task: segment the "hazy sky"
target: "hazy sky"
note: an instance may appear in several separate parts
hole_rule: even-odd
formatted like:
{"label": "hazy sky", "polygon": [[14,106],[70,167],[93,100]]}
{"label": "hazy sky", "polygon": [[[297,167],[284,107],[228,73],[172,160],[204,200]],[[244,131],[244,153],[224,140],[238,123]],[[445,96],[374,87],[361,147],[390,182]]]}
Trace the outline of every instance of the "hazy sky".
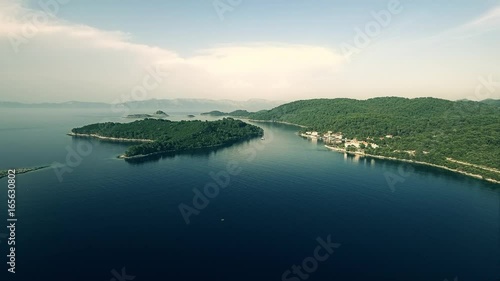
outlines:
{"label": "hazy sky", "polygon": [[222,0],[134,1],[44,0],[28,1],[0,0],[0,100],[28,102],[59,102],[72,100],[114,102],[155,98],[199,98],[245,100],[252,98],[287,100],[328,97],[368,98],[378,96],[402,96],[407,97],[430,96],[451,99],[468,99],[500,98],[500,60],[500,0],[459,0],[455,1],[395,0],[336,1],[332,0]]}

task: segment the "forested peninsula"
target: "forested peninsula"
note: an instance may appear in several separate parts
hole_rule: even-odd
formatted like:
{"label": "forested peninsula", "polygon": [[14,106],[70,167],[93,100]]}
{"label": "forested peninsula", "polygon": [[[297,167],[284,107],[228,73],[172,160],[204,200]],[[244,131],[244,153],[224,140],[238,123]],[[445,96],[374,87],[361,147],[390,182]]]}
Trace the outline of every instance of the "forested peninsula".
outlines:
{"label": "forested peninsula", "polygon": [[342,98],[336,99],[317,99],[296,101],[271,109],[248,114],[246,119],[290,123],[305,126],[300,132],[303,136],[325,140],[329,146],[345,152],[383,157],[408,161],[432,164],[497,182],[500,180],[500,108],[495,101],[477,102],[464,100],[454,101],[432,98],[417,98],[413,99],[394,97],[384,97],[365,100],[358,100]]}
{"label": "forested peninsula", "polygon": [[120,141],[133,141],[138,143],[128,148],[121,158],[136,158],[161,153],[220,146],[232,144],[236,142],[249,139],[263,135],[263,130],[259,127],[248,124],[240,120],[236,120],[231,118],[223,118],[225,119],[214,121],[201,121],[197,120],[189,121],[180,121],[176,122],[167,120],[155,119],[148,119],[140,120],[128,123],[115,123],[111,122],[94,124],[72,129],[70,135],[80,137],[92,137]]}

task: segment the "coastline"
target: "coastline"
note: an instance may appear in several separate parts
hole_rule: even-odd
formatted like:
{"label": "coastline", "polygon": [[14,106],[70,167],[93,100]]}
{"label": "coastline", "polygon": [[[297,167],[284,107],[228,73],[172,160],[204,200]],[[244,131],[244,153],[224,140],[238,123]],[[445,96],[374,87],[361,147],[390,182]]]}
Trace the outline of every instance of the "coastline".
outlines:
{"label": "coastline", "polygon": [[244,118],[247,120],[253,122],[258,122],[273,123],[277,123],[296,126],[303,128],[307,128],[307,126],[297,124],[283,121],[264,120],[259,120]]}
{"label": "coastline", "polygon": [[117,158],[127,160],[144,158],[156,155],[167,154],[165,153],[181,152],[185,151],[202,149],[209,148],[214,148],[224,146],[224,144],[219,144],[221,145],[217,145],[202,147],[193,148],[180,150],[172,150],[162,151],[146,154],[137,155],[131,156],[127,156],[124,154],[119,155]]}
{"label": "coastline", "polygon": [[[127,160],[133,159],[137,159],[158,155],[169,153],[177,152],[181,152],[195,150],[213,148],[222,147],[228,145],[235,144],[233,143],[226,143],[228,144],[223,144],[208,146],[199,147],[186,149],[178,150],[172,150],[162,151],[146,154],[137,155],[131,156],[127,156],[124,154],[119,155],[117,158]],[[253,138],[247,138],[249,139],[240,140],[236,142],[253,139]],[[252,137],[255,138],[257,137]]]}
{"label": "coastline", "polygon": [[[384,156],[369,154],[358,152],[353,152],[327,145],[323,145],[328,149],[339,152],[348,154],[374,158],[379,159],[397,161],[418,164],[443,169],[471,177],[478,179],[484,180],[493,183],[500,184],[499,180],[483,177],[482,175],[466,172],[440,165],[430,163],[426,162],[411,160],[392,157]],[[458,163],[462,162],[455,160],[448,160],[452,158],[447,158],[448,161]],[[289,123],[287,124],[294,125],[305,128],[306,126],[295,124]],[[477,166],[469,163],[464,163],[464,165]],[[486,169],[490,171],[492,169]],[[258,119],[254,121],[259,121]],[[268,122],[273,122],[272,120]]]}
{"label": "coastline", "polygon": [[[31,172],[43,169],[50,167],[50,165],[45,165],[43,166],[39,166],[31,168],[18,168],[10,169],[16,171],[15,174],[17,175]],[[7,176],[8,174],[8,170],[0,170],[0,179]]]}
{"label": "coastline", "polygon": [[[188,151],[201,149],[222,147],[228,145],[241,141],[249,140],[258,136],[253,137],[249,137],[235,141],[227,143],[223,143],[215,145],[198,147],[185,149],[171,150],[161,151],[145,154],[136,155],[132,156],[127,156],[124,154],[118,155],[117,158],[120,159],[128,160],[144,158],[156,155],[159,155],[168,153]],[[131,139],[123,138],[107,137],[96,134],[82,134],[71,132],[66,134],[73,137],[94,138],[116,142],[130,142],[135,143],[139,142],[148,143],[155,142],[155,140],[147,139]]]}
{"label": "coastline", "polygon": [[430,163],[426,162],[411,160],[385,156],[376,155],[357,152],[346,151],[345,149],[336,148],[328,145],[323,145],[327,148],[339,152],[366,157],[376,158],[378,159],[398,161],[402,162],[418,164],[428,166],[444,169],[449,171],[459,173],[471,177],[475,178],[498,184],[500,184],[500,181],[493,179],[484,177],[480,175],[466,172],[440,165]]}
{"label": "coastline", "polygon": [[154,140],[146,139],[130,139],[124,138],[106,137],[95,134],[82,134],[70,132],[67,135],[75,137],[79,137],[96,138],[100,139],[113,141],[120,142],[154,142]]}

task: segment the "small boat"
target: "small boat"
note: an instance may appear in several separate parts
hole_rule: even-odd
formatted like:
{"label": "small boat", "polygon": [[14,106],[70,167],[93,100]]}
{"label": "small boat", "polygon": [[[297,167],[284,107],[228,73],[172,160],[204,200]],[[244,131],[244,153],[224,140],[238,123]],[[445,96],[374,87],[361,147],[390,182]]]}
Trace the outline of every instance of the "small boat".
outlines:
{"label": "small boat", "polygon": [[264,136],[263,138],[262,136],[261,140],[265,140]]}

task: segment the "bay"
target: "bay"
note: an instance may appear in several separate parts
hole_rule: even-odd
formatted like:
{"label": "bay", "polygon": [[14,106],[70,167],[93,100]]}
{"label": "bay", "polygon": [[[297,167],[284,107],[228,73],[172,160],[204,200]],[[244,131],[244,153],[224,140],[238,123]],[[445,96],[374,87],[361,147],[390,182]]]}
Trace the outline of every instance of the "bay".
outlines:
{"label": "bay", "polygon": [[[185,152],[137,162],[128,162],[116,158],[129,145],[75,138],[65,135],[74,127],[103,121],[132,122],[106,109],[1,109],[0,118],[0,169],[29,167],[55,163],[70,164],[71,171],[58,178],[56,169],[50,168],[16,176],[16,275],[9,274],[6,267],[0,274],[1,280],[109,280],[124,269],[138,280],[281,280],[283,273],[312,255],[320,238],[342,244],[310,273],[307,280],[445,280],[498,280],[500,273],[500,193],[498,185],[435,168],[376,159],[354,157],[326,150],[323,145],[297,137],[295,126],[267,123],[252,123],[265,129],[265,140],[256,139],[220,149]],[[188,225],[179,210],[180,203],[193,207],[194,188],[202,191],[207,184],[216,183],[211,174],[225,174],[228,163],[237,166],[240,173],[229,177],[229,183],[196,215],[190,215]],[[6,234],[7,202],[7,178],[0,180],[3,191],[0,195],[0,217],[5,220],[0,225]],[[0,260],[7,262],[7,239],[0,237]],[[168,113],[171,120],[189,119],[185,115],[195,112]],[[79,162],[67,154],[88,147]],[[387,177],[395,177],[400,180],[392,186]]]}

